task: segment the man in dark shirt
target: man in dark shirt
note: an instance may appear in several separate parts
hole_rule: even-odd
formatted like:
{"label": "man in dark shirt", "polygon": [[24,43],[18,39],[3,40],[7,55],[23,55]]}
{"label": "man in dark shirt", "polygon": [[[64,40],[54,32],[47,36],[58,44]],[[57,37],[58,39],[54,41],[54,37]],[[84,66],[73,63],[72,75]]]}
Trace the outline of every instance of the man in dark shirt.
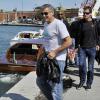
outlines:
{"label": "man in dark shirt", "polygon": [[66,26],[70,34],[70,26],[65,16],[64,10],[63,12],[62,10],[58,12],[58,16],[57,16],[59,20],[61,20]]}
{"label": "man in dark shirt", "polygon": [[[79,51],[78,50],[79,56],[79,72],[80,82],[78,86],[76,87],[79,88],[83,87],[83,86],[86,80],[86,89],[91,89],[91,86],[93,82],[93,76],[94,68],[94,64],[96,52],[96,50],[99,50],[99,48],[98,33],[95,21],[92,18],[92,11],[91,7],[87,6],[85,6],[83,11],[84,11],[83,19],[81,20],[80,21],[80,27],[79,31],[80,31],[76,41],[77,41],[76,43],[76,47],[77,47]],[[88,71],[87,69],[86,60],[86,56],[88,59]],[[86,75],[87,77],[87,82],[86,79]]]}
{"label": "man in dark shirt", "polygon": [[[71,37],[70,30],[70,24],[69,24],[65,15],[64,10],[60,10],[57,15],[57,18],[60,20],[65,24],[68,31]],[[66,62],[64,72],[69,73],[69,70],[67,64],[68,66],[68,48],[67,51]]]}

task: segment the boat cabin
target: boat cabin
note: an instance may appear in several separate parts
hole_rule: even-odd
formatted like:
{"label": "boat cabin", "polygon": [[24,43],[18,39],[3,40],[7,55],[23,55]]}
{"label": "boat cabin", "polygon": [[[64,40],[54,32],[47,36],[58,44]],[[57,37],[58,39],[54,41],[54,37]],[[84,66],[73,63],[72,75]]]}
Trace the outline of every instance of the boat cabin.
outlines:
{"label": "boat cabin", "polygon": [[7,50],[7,54],[6,55],[8,62],[12,63],[23,64],[34,64],[32,63],[37,61],[37,57],[39,45],[37,44],[23,43],[19,43],[17,44],[16,44]]}

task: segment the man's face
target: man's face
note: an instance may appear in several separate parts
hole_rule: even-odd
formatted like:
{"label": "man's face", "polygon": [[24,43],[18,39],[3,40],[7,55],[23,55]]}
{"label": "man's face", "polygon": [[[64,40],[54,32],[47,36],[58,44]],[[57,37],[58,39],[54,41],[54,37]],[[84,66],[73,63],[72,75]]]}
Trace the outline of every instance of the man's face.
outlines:
{"label": "man's face", "polygon": [[90,9],[86,9],[85,11],[84,9],[83,15],[84,13],[84,17],[87,21],[87,19],[91,18],[92,15],[90,11],[88,10]]}
{"label": "man's face", "polygon": [[48,8],[45,8],[42,12],[42,14],[46,22],[50,22],[52,19],[54,15],[52,11]]}
{"label": "man's face", "polygon": [[63,17],[63,13],[61,12],[59,12],[58,16],[61,20]]}

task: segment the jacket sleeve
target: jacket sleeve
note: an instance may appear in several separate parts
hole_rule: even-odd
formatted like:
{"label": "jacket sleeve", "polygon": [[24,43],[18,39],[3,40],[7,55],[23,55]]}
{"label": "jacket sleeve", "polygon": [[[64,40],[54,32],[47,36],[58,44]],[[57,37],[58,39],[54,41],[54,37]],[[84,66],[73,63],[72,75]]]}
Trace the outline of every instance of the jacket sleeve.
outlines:
{"label": "jacket sleeve", "polygon": [[96,33],[97,41],[97,45],[99,45],[100,47],[100,21],[96,22]]}
{"label": "jacket sleeve", "polygon": [[75,48],[79,48],[78,47],[80,43],[80,22],[79,21],[75,21],[74,23],[73,21],[70,27],[72,39],[73,37],[75,40]]}
{"label": "jacket sleeve", "polygon": [[64,24],[65,24],[68,31],[70,34],[70,25],[67,20],[63,20]]}

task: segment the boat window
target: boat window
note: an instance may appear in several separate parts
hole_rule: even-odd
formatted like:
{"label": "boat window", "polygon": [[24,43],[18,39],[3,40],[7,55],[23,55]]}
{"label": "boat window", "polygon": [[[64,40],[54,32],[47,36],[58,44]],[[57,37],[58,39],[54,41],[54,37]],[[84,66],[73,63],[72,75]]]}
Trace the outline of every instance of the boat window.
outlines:
{"label": "boat window", "polygon": [[19,38],[24,38],[24,34],[22,33],[20,33]]}
{"label": "boat window", "polygon": [[34,49],[24,48],[15,48],[11,49],[11,54],[15,54],[13,53],[18,54],[25,54],[32,55],[36,55],[38,51],[36,49],[32,50]]}
{"label": "boat window", "polygon": [[37,34],[34,34],[33,38],[38,38],[40,35],[40,33],[35,33]]}
{"label": "boat window", "polygon": [[20,44],[19,46],[11,48],[11,53],[12,55],[15,51],[16,54],[30,54],[34,55],[37,54],[38,50],[38,49],[37,45],[33,44]]}
{"label": "boat window", "polygon": [[30,33],[20,33],[19,36],[19,38],[38,38],[40,35],[40,33],[34,33],[36,34]]}
{"label": "boat window", "polygon": [[38,46],[33,44],[32,45],[32,49],[38,49]]}
{"label": "boat window", "polygon": [[24,34],[24,38],[30,38],[30,34],[29,33],[25,33],[27,34]]}
{"label": "boat window", "polygon": [[32,44],[20,44],[16,47],[19,48],[28,48],[32,49]]}
{"label": "boat window", "polygon": [[31,38],[30,33],[20,33],[19,38]]}

